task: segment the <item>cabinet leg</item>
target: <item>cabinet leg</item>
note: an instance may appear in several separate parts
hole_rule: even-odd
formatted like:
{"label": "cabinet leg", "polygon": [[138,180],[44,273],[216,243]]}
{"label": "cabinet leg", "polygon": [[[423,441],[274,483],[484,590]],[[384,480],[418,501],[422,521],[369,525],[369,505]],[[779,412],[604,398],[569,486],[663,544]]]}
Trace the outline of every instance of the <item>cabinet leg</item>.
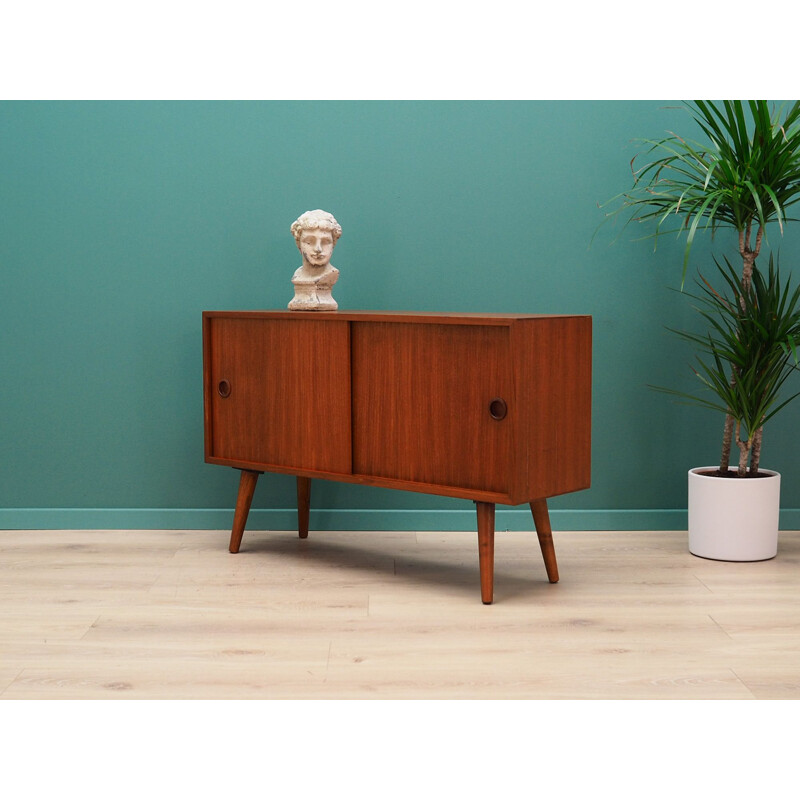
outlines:
{"label": "cabinet leg", "polygon": [[256,485],[260,472],[242,470],[233,522],[229,551],[233,553],[238,553]]}
{"label": "cabinet leg", "polygon": [[546,499],[533,500],[530,505],[537,534],[540,545],[548,578],[551,583],[557,583],[559,579],[558,569]]}
{"label": "cabinet leg", "polygon": [[298,528],[299,536],[302,540],[308,537],[309,525],[310,501],[311,479],[298,476],[297,483]]}
{"label": "cabinet leg", "polygon": [[483,604],[491,604],[493,600],[494,541],[495,525],[495,503],[476,502],[478,530],[479,564],[480,573],[481,597]]}

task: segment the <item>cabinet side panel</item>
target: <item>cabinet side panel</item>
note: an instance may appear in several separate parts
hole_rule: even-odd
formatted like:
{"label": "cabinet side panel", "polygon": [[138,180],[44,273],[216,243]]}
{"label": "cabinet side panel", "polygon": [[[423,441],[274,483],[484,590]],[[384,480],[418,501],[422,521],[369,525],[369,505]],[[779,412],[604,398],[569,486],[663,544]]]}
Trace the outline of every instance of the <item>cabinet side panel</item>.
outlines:
{"label": "cabinet side panel", "polygon": [[[482,326],[365,322],[352,324],[353,406],[353,465],[354,473],[432,485],[509,493],[514,422],[517,415],[510,356],[508,326]],[[492,418],[489,407],[495,398],[502,398],[508,410],[502,420]]]}
{"label": "cabinet side panel", "polygon": [[519,348],[515,350],[518,370],[526,387],[524,403],[529,410],[524,438],[527,449],[528,499],[553,496],[590,487],[591,478],[591,317],[567,317],[517,322]]}
{"label": "cabinet side panel", "polygon": [[208,456],[257,464],[349,474],[351,463],[349,322],[332,320],[257,319],[214,317],[209,322],[207,352],[210,365],[206,385],[209,410]]}
{"label": "cabinet side panel", "polygon": [[213,430],[211,384],[211,335],[212,319],[204,313],[202,319],[203,372],[204,428],[204,451],[206,459],[213,456]]}

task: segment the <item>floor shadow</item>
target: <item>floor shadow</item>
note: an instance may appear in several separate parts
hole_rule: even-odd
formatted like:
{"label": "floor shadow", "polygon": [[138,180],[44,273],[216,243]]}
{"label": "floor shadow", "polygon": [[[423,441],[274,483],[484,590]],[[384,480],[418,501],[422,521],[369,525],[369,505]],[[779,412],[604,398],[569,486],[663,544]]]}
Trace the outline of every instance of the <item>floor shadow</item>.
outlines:
{"label": "floor shadow", "polygon": [[[387,580],[455,588],[479,597],[480,581],[477,547],[473,559],[468,562],[460,551],[436,556],[404,552],[394,553],[384,548],[353,543],[352,539],[345,541],[324,538],[326,534],[310,532],[308,539],[301,539],[293,532],[257,532],[244,539],[238,558],[274,556],[295,561],[335,567],[350,573],[370,574]],[[537,595],[550,585],[543,564],[532,558],[526,560],[531,566],[531,576],[520,576],[518,563],[512,574],[496,563],[494,573],[494,601]],[[365,537],[379,536],[381,532],[365,533]]]}

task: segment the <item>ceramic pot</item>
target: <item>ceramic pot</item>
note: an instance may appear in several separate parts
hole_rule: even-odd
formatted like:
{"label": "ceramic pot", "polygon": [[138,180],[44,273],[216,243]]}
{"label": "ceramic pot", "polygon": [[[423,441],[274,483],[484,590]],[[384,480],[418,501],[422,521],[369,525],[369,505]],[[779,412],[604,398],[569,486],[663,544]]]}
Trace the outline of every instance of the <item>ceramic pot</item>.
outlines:
{"label": "ceramic pot", "polygon": [[767,477],[736,479],[701,474],[714,471],[718,467],[699,467],[688,472],[688,532],[690,553],[704,558],[727,561],[757,561],[771,559],[777,555],[780,500],[780,474],[769,470],[758,470]]}

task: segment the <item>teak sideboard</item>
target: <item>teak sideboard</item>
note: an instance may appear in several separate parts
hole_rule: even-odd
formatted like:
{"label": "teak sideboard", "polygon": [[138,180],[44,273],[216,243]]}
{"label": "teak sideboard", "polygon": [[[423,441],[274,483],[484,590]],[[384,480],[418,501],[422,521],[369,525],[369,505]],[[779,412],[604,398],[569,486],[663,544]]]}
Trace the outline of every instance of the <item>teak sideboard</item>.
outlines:
{"label": "teak sideboard", "polygon": [[311,478],[318,478],[462,498],[476,502],[481,593],[484,604],[493,600],[495,504],[530,504],[549,582],[559,581],[547,506],[549,497],[590,487],[591,374],[591,317],[570,315],[456,314],[382,312],[205,311],[203,315],[205,462],[241,469],[229,550],[238,553],[258,476],[265,471],[297,475],[299,537],[308,537]]}

